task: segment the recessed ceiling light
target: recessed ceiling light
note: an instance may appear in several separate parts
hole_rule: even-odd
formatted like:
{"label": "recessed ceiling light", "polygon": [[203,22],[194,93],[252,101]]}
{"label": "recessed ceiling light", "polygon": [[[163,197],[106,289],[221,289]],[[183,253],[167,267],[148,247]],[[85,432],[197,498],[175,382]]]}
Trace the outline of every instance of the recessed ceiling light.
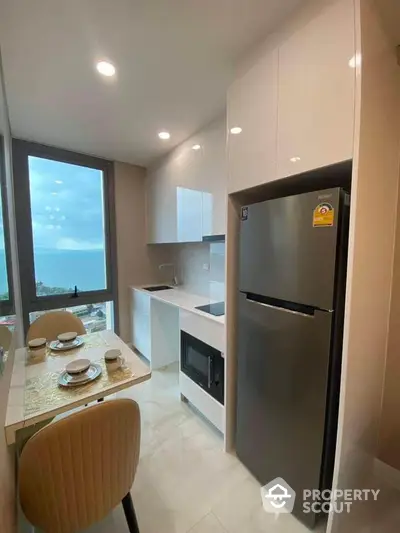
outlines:
{"label": "recessed ceiling light", "polygon": [[107,77],[109,77],[114,76],[116,71],[115,66],[111,63],[107,61],[100,61],[96,64],[96,68],[99,73]]}
{"label": "recessed ceiling light", "polygon": [[158,133],[159,138],[163,140],[168,140],[170,137],[170,133],[166,131],[162,131]]}
{"label": "recessed ceiling light", "polygon": [[237,126],[238,127],[232,127],[230,130],[231,134],[232,134],[236,135],[241,133],[242,132],[242,128]]}
{"label": "recessed ceiling light", "polygon": [[300,161],[301,159],[300,157],[296,156],[295,157],[291,157],[290,160],[290,161],[294,163]]}
{"label": "recessed ceiling light", "polygon": [[200,150],[201,148],[202,147],[198,144],[196,144],[192,146],[192,149],[195,150]]}
{"label": "recessed ceiling light", "polygon": [[62,182],[64,181],[59,180],[55,180],[55,183],[59,185],[64,183]]}
{"label": "recessed ceiling light", "polygon": [[361,64],[361,54],[359,53],[357,53],[353,56],[352,56],[348,63],[351,68],[355,68],[360,66]]}
{"label": "recessed ceiling light", "polygon": [[54,196],[55,196],[59,193],[55,192],[50,193]]}

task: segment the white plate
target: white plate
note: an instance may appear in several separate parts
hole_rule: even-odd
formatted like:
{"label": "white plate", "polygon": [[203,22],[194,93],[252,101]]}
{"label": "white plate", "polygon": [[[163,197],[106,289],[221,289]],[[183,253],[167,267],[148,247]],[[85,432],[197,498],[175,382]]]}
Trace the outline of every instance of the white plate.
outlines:
{"label": "white plate", "polygon": [[77,359],[66,365],[65,371],[66,370],[68,374],[78,374],[84,372],[86,372],[89,368],[91,364],[91,363],[89,359]]}
{"label": "white plate", "polygon": [[52,341],[49,345],[50,349],[54,351],[65,351],[69,350],[74,349],[82,345],[84,342],[81,338],[77,337],[73,342],[69,343],[62,343],[57,340],[56,341]]}
{"label": "white plate", "polygon": [[57,338],[60,342],[64,343],[68,343],[74,341],[77,337],[78,336],[77,332],[66,332],[57,336]]}
{"label": "white plate", "polygon": [[94,380],[101,375],[102,371],[101,366],[97,364],[92,363],[87,372],[82,373],[73,376],[69,374],[65,371],[60,374],[58,382],[60,386],[69,387],[86,384]]}

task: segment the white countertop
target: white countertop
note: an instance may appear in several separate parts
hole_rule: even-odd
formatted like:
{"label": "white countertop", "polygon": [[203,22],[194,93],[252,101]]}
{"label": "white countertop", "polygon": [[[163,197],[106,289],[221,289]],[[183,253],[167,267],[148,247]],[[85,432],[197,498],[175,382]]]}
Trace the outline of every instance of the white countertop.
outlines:
{"label": "white countertop", "polygon": [[153,298],[168,304],[170,304],[194,313],[224,325],[225,323],[225,316],[215,316],[196,309],[196,307],[212,303],[216,303],[216,301],[206,297],[193,294],[186,291],[184,287],[175,287],[171,289],[156,291],[153,292],[145,290],[145,287],[150,287],[163,284],[159,283],[155,283],[151,285],[137,286],[131,286],[132,289],[144,292]]}

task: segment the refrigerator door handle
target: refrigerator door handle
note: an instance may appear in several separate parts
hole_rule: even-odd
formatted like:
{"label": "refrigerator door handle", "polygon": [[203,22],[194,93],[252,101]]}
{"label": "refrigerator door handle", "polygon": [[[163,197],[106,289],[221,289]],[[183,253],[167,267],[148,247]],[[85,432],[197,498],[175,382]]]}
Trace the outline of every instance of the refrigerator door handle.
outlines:
{"label": "refrigerator door handle", "polygon": [[258,305],[283,312],[301,316],[313,319],[314,317],[314,313],[310,314],[292,310],[293,309],[288,309],[284,307],[281,307],[268,304],[254,300],[248,297],[247,296],[247,301],[255,305]]}

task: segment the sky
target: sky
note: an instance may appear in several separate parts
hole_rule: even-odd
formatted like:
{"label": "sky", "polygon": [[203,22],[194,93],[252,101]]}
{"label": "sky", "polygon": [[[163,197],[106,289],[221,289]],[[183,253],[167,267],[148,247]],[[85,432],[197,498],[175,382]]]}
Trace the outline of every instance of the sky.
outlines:
{"label": "sky", "polygon": [[102,179],[102,172],[98,170],[30,156],[29,161],[29,170],[34,243],[35,252],[41,249],[76,250],[97,250],[104,249],[104,229]]}

